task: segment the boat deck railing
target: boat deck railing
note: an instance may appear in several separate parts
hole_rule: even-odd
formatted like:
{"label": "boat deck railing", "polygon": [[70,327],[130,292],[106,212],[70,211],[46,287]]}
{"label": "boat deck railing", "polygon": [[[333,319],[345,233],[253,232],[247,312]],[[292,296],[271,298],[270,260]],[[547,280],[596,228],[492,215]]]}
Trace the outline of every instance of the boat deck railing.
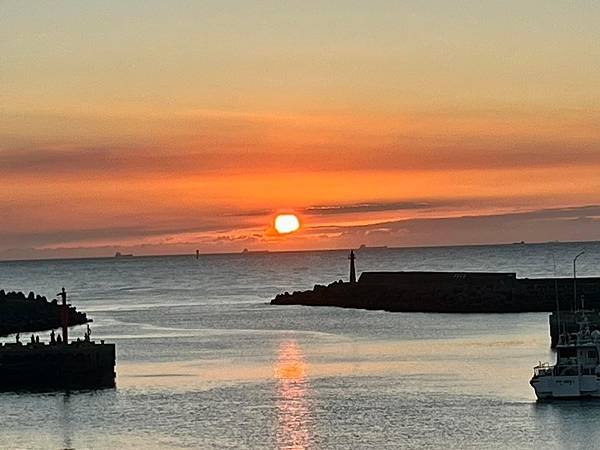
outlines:
{"label": "boat deck railing", "polygon": [[534,374],[536,377],[553,375],[554,370],[554,366],[553,366],[548,363],[547,362],[543,363],[540,362],[537,366],[534,367]]}

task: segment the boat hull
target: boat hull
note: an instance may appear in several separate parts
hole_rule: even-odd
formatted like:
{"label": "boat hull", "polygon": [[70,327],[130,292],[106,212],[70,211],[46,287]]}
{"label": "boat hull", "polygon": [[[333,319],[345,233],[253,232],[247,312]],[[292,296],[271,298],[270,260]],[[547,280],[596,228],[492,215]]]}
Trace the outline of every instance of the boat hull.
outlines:
{"label": "boat hull", "polygon": [[593,375],[575,375],[573,376],[551,376],[535,377],[531,379],[530,383],[534,390],[538,400],[591,398],[600,397],[600,377]]}

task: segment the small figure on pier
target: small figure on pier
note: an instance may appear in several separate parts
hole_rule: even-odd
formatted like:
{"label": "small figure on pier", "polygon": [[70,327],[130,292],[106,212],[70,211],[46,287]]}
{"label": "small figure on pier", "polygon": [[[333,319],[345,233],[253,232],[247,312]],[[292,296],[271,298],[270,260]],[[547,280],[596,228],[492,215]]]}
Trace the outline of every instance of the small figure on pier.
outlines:
{"label": "small figure on pier", "polygon": [[34,334],[32,334],[30,340],[31,344],[34,344],[35,342],[35,338]]}
{"label": "small figure on pier", "polygon": [[62,339],[60,334],[58,335],[56,340],[57,344],[61,344],[62,343]]}
{"label": "small figure on pier", "polygon": [[40,343],[39,335],[36,335],[35,338],[35,343],[38,344]]}
{"label": "small figure on pier", "polygon": [[17,333],[15,337],[17,345],[18,344],[20,344],[20,333]]}
{"label": "small figure on pier", "polygon": [[50,334],[50,343],[52,344],[56,344],[56,338],[54,330],[52,330]]}
{"label": "small figure on pier", "polygon": [[355,260],[355,255],[353,250],[351,250],[349,258],[350,262],[350,283],[356,283],[356,279]]}
{"label": "small figure on pier", "polygon": [[90,327],[88,323],[86,331],[84,335],[84,339],[86,342],[90,342],[90,338],[92,333]]}
{"label": "small figure on pier", "polygon": [[196,259],[199,259],[199,255],[200,253],[198,249],[196,251]]}

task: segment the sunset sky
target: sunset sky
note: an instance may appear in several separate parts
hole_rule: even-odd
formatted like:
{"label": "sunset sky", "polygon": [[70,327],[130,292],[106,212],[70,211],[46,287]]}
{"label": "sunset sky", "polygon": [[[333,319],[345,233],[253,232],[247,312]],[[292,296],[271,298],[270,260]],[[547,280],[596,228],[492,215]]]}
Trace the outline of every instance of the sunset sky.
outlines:
{"label": "sunset sky", "polygon": [[[589,1],[305,1],[138,1],[71,1],[31,2],[0,0],[0,259],[69,256],[110,256],[117,250],[143,254],[261,250],[345,248],[367,245],[411,246],[600,239],[600,2]],[[300,231],[280,236],[271,227],[277,212],[298,214],[302,225]]]}

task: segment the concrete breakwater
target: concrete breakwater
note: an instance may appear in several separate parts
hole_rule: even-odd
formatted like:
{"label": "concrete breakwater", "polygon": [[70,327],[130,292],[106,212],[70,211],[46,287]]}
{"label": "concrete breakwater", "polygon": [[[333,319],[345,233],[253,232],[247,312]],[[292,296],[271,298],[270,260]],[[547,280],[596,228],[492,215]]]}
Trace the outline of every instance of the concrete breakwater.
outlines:
{"label": "concrete breakwater", "polygon": [[573,310],[575,294],[579,303],[584,298],[585,308],[600,309],[600,277],[576,278],[576,288],[573,278],[517,278],[516,273],[448,272],[363,272],[358,281],[353,283],[339,281],[326,285],[315,285],[312,290],[278,294],[270,304],[287,305],[330,306],[401,312],[480,313],[549,312],[556,309],[556,292],[558,292],[560,310]]}
{"label": "concrete breakwater", "polygon": [[[61,306],[57,300],[48,301],[46,296],[36,295],[31,291],[27,296],[22,292],[6,292],[0,289],[0,336],[4,336],[12,333],[23,332],[30,332],[48,330],[61,327]],[[91,321],[85,314],[70,306],[68,309],[68,325],[74,325],[84,324]]]}

